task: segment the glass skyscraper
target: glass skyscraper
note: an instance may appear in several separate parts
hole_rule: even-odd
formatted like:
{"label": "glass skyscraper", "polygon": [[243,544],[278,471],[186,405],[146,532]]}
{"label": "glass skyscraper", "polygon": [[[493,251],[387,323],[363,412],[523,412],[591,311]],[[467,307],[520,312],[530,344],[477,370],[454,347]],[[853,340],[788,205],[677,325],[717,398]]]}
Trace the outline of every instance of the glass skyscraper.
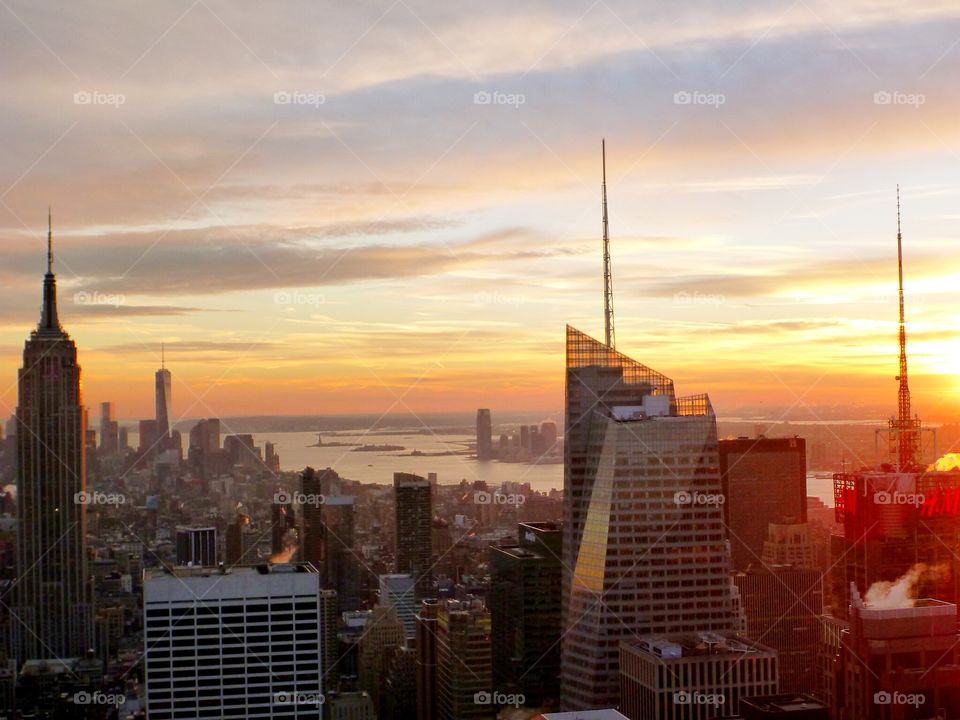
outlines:
{"label": "glass skyscraper", "polygon": [[621,641],[632,641],[649,634],[742,630],[743,623],[736,592],[730,580],[730,558],[724,529],[715,414],[706,395],[677,399],[672,380],[569,326],[566,341],[566,399],[563,611],[564,625],[561,659],[561,688],[563,709],[575,710],[615,706],[619,698],[619,650]]}

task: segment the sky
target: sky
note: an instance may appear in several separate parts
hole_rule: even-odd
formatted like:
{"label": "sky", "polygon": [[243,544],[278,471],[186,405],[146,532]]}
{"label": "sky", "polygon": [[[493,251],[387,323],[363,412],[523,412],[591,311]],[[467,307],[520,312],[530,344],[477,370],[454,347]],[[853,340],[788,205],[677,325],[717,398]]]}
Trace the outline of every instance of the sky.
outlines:
{"label": "sky", "polygon": [[121,419],[152,416],[153,374],[164,342],[176,417],[491,409],[553,411],[562,406],[564,324],[602,337],[601,138],[606,138],[617,349],[675,379],[680,394],[709,392],[721,417],[882,417],[896,410],[896,185],[900,184],[913,407],[928,420],[956,417],[960,369],[956,303],[958,206],[960,7],[953,2],[824,1],[674,2],[531,0],[522,3],[221,1],[40,3],[0,0],[0,372],[0,415],[13,412],[23,341],[39,318],[47,207],[52,205],[61,321],[79,346],[86,405],[112,400]]}

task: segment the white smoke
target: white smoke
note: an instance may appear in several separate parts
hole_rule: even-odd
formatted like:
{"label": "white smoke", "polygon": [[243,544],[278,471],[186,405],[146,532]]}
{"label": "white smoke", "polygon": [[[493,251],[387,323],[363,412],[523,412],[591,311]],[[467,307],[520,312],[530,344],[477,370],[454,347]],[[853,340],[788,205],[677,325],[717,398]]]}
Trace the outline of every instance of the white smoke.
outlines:
{"label": "white smoke", "polygon": [[918,563],[895,581],[880,581],[873,583],[867,591],[864,599],[867,607],[878,609],[888,609],[909,608],[915,605],[915,590],[922,577],[928,573],[928,567],[922,563]]}

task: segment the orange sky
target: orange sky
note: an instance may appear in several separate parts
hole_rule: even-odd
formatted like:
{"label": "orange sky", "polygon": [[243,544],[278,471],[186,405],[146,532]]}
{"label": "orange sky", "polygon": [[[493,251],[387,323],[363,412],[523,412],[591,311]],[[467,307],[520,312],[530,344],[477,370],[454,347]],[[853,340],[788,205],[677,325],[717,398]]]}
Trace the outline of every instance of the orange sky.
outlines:
{"label": "orange sky", "polygon": [[61,8],[55,15],[18,1],[0,10],[0,61],[10,79],[0,126],[7,140],[0,176],[0,413],[13,410],[22,342],[38,317],[47,203],[53,204],[62,320],[79,345],[88,405],[111,399],[124,419],[152,414],[152,377],[165,341],[177,416],[497,409],[554,411],[562,405],[564,324],[601,334],[599,145],[606,136],[618,348],[674,378],[681,393],[708,391],[722,417],[742,413],[879,416],[895,409],[896,339],[895,185],[902,184],[912,386],[917,410],[927,419],[955,418],[958,370],[956,228],[960,8],[946,2],[731,3],[675,7],[658,3],[494,2],[481,16],[436,3],[240,10],[226,2],[183,8]]}

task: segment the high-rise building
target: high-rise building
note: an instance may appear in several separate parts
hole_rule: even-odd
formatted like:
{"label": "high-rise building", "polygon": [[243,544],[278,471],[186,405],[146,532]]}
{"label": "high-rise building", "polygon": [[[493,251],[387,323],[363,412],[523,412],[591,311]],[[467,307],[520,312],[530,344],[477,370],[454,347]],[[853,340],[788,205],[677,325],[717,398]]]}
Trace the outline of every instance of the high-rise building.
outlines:
{"label": "high-rise building", "polygon": [[464,600],[443,600],[439,606],[437,622],[436,659],[436,707],[438,720],[492,720],[496,710],[496,706],[478,702],[478,694],[489,694],[492,686],[492,656],[490,642],[490,616],[479,599],[471,598]]}
{"label": "high-rise building", "polygon": [[292,498],[286,497],[281,493],[275,493],[271,510],[271,552],[275,555],[282,554],[297,545],[296,530],[296,516],[292,502]]}
{"label": "high-rise building", "polygon": [[854,720],[892,720],[900,718],[960,718],[960,637],[957,632],[957,605],[929,598],[872,606],[862,600],[858,591],[851,589],[850,627],[842,632],[840,648],[834,664],[837,691],[832,709],[832,717]]}
{"label": "high-rise building", "polygon": [[321,618],[322,626],[328,630],[323,636],[322,657],[321,666],[324,670],[322,679],[325,692],[338,690],[340,683],[340,666],[338,629],[339,625],[340,612],[339,599],[335,590],[321,589],[320,594]]}
{"label": "high-rise building", "polygon": [[395,650],[389,663],[384,681],[384,698],[381,704],[380,720],[414,720],[416,716],[416,651],[413,647],[403,646]]}
{"label": "high-rise building", "polygon": [[268,565],[220,572],[205,568],[177,568],[172,571],[146,571],[143,590],[147,711],[151,720],[214,718],[321,718],[323,705],[322,650],[326,628],[322,626],[318,574],[308,565]]}
{"label": "high-rise building", "polygon": [[437,627],[440,603],[434,599],[424,599],[421,603],[420,610],[416,617],[416,701],[417,705],[416,720],[433,720],[437,719],[436,700]]}
{"label": "high-rise building", "polygon": [[644,637],[638,640],[624,641],[621,646],[620,678],[622,699],[620,709],[630,720],[705,720],[709,718],[728,717],[739,712],[740,698],[778,693],[777,651],[758,643],[744,642],[732,635],[706,632],[701,633]]}
{"label": "high-rise building", "polygon": [[341,610],[355,610],[360,608],[358,562],[354,552],[354,531],[355,517],[354,496],[344,494],[344,482],[331,467],[318,471],[308,466],[301,475],[301,494],[308,499],[317,499],[322,496],[322,502],[308,502],[302,506],[303,535],[302,556],[304,560],[313,564],[320,571],[322,586],[334,590],[338,593]]}
{"label": "high-rise building", "polygon": [[360,688],[368,693],[372,699],[377,716],[380,717],[385,687],[384,679],[394,652],[405,643],[405,631],[394,606],[381,605],[374,608],[358,644],[358,661]]}
{"label": "high-rise building", "polygon": [[561,660],[562,708],[576,710],[618,705],[619,641],[643,635],[708,631],[740,631],[744,622],[729,574],[730,561],[724,528],[715,414],[706,395],[677,399],[673,381],[575,329],[567,327],[563,613],[564,625]]}
{"label": "high-rise building", "polygon": [[806,523],[806,457],[805,440],[799,437],[783,438],[760,437],[742,438],[719,441],[720,469],[724,500],[723,507],[735,569],[742,570],[759,563],[770,523],[791,524]]}
{"label": "high-rise building", "polygon": [[101,408],[100,421],[100,448],[101,452],[107,455],[117,454],[119,447],[119,428],[118,423],[114,417],[114,407],[112,402],[102,402],[100,406]]}
{"label": "high-rise building", "polygon": [[214,567],[218,564],[217,543],[217,532],[215,527],[182,528],[177,528],[176,541],[176,558],[178,566],[195,566]]}
{"label": "high-rise building", "polygon": [[36,658],[81,658],[93,644],[93,614],[86,553],[87,505],[85,455],[85,417],[81,394],[81,373],[75,344],[59,323],[52,248],[52,228],[48,227],[47,271],[44,278],[41,321],[25,343],[22,368],[18,372],[18,405],[16,411],[17,472],[17,575],[13,613],[14,653],[22,660]]}
{"label": "high-rise building", "polygon": [[731,720],[775,720],[779,718],[783,720],[831,720],[828,707],[814,698],[808,695],[794,693],[781,693],[776,695],[741,698],[740,703],[740,713],[738,717]]}
{"label": "high-rise building", "polygon": [[418,600],[430,595],[432,584],[432,488],[429,480],[420,476],[399,472],[394,474],[395,514],[396,512],[395,529],[395,571],[400,574],[409,574],[414,576]]}
{"label": "high-rise building", "polygon": [[502,693],[524,695],[527,706],[539,706],[547,700],[559,698],[561,619],[562,531],[557,523],[520,523],[518,530],[518,543],[515,547],[489,546],[491,578],[488,602],[491,616],[492,651],[496,661],[493,667],[493,688]]}
{"label": "high-rise building", "polygon": [[416,603],[414,579],[411,575],[403,574],[385,574],[379,576],[379,605],[394,607],[397,615],[405,630],[405,637],[413,639],[416,633],[416,617],[417,607]]}
{"label": "high-rise building", "polygon": [[167,450],[167,443],[170,437],[172,410],[172,393],[171,372],[166,369],[162,360],[162,367],[155,372],[155,412],[157,438],[159,445],[159,451]]}
{"label": "high-rise building", "polygon": [[489,409],[478,409],[476,421],[476,439],[477,459],[481,461],[493,460],[495,456],[493,448],[491,413]]}

